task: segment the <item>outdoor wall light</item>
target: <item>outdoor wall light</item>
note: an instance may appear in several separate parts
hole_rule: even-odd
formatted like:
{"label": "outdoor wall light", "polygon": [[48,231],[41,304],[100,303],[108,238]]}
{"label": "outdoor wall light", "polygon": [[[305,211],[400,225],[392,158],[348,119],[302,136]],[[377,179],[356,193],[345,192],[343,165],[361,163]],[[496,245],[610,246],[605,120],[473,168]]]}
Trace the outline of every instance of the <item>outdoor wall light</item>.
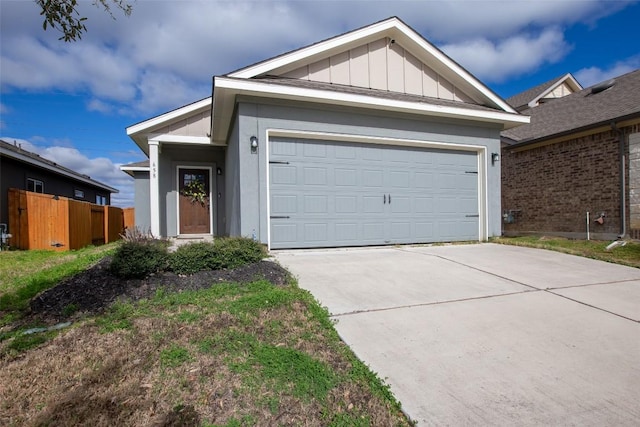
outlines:
{"label": "outdoor wall light", "polygon": [[500,160],[500,156],[499,153],[492,153],[491,156],[491,161],[492,165],[495,165],[495,161],[496,162]]}
{"label": "outdoor wall light", "polygon": [[216,174],[218,175],[222,175],[222,170],[219,166],[216,170]]}
{"label": "outdoor wall light", "polygon": [[251,153],[255,153],[257,152],[258,144],[258,139],[256,136],[252,136],[250,139]]}

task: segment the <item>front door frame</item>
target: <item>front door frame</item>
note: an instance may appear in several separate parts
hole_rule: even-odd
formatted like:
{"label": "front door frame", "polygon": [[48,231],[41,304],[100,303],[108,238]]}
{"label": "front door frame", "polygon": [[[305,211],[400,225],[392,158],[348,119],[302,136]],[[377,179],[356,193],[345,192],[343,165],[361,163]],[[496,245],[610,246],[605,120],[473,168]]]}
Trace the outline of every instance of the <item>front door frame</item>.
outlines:
{"label": "front door frame", "polygon": [[212,166],[208,166],[189,164],[177,164],[175,171],[176,177],[175,181],[176,185],[176,230],[179,237],[181,235],[180,222],[180,196],[179,192],[180,186],[180,169],[208,170],[209,174],[209,196],[210,206],[209,213],[210,227],[209,234],[213,236],[215,228],[215,211],[217,208],[217,199],[212,196],[218,192],[214,192],[216,183],[214,171],[217,171],[215,162]]}

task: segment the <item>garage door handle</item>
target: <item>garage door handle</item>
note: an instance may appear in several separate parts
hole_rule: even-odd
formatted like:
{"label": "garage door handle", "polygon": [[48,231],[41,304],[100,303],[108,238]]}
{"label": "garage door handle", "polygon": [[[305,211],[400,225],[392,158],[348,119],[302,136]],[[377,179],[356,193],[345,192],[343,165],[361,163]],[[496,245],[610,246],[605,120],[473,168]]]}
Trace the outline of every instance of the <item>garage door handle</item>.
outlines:
{"label": "garage door handle", "polygon": [[287,161],[269,161],[269,164],[288,164],[286,165],[291,164]]}
{"label": "garage door handle", "polygon": [[391,196],[389,193],[388,200],[389,204],[391,204]]}
{"label": "garage door handle", "polygon": [[383,204],[386,204],[386,195],[387,194],[383,195]]}
{"label": "garage door handle", "polygon": [[288,219],[291,217],[289,216],[270,216],[270,219]]}
{"label": "garage door handle", "polygon": [[465,217],[479,217],[479,214],[474,214],[472,215],[465,215]]}

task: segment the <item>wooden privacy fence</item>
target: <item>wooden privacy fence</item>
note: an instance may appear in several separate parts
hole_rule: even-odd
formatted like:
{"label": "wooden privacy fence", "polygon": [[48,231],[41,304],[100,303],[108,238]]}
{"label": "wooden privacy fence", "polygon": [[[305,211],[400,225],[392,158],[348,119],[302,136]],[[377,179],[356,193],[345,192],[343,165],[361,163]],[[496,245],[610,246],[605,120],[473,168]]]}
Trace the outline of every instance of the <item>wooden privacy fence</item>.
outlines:
{"label": "wooden privacy fence", "polygon": [[29,192],[23,190],[9,189],[8,197],[9,219],[9,231],[12,235],[10,242],[12,247],[20,249],[45,249],[68,250],[78,249],[90,245],[99,245],[111,242],[119,239],[124,230],[125,226],[133,227],[133,214],[129,213],[128,218],[131,222],[126,223],[123,209],[111,206],[103,206],[52,195]]}

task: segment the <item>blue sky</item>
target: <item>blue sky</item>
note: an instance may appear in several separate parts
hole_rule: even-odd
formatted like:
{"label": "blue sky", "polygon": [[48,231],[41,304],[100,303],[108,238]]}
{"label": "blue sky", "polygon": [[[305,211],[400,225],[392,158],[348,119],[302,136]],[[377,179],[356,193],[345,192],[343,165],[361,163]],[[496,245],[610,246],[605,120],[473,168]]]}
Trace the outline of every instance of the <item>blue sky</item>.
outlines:
{"label": "blue sky", "polygon": [[243,1],[132,0],[133,12],[129,18],[114,10],[115,20],[87,1],[80,0],[80,14],[88,17],[87,32],[79,42],[63,43],[55,30],[43,31],[38,9],[33,0],[0,0],[0,138],[23,143],[23,147],[121,190],[112,203],[121,206],[133,206],[133,180],[118,169],[120,165],[145,159],[141,152],[126,134],[125,127],[210,95],[212,77],[391,16],[398,16],[504,98],[571,71],[584,87],[640,68],[640,3],[636,1],[535,0],[359,1]]}

